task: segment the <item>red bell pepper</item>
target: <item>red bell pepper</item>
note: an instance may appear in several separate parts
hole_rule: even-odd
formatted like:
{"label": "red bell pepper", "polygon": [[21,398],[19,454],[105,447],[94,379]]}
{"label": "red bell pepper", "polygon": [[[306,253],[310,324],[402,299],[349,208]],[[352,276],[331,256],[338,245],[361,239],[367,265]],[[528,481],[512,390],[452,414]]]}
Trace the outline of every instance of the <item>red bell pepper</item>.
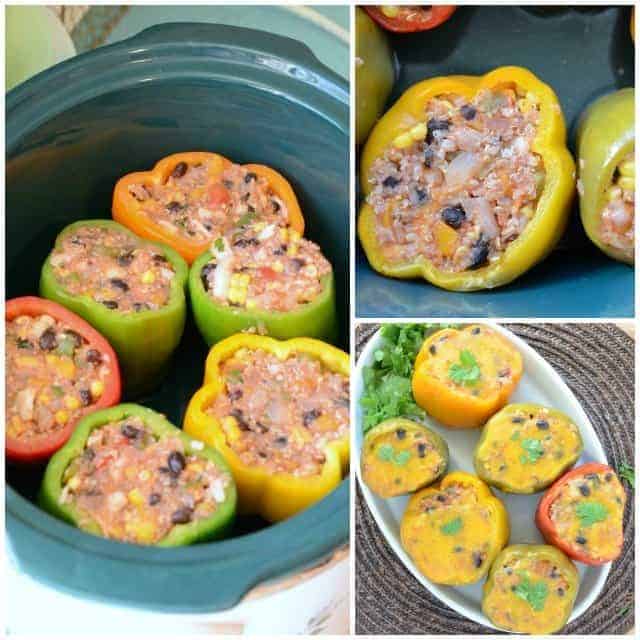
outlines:
{"label": "red bell pepper", "polygon": [[[121,394],[121,381],[118,361],[115,353],[105,338],[79,316],[53,301],[33,296],[25,296],[6,301],[5,320],[10,321],[22,315],[37,316],[46,314],[59,321],[85,339],[92,347],[108,358],[111,368],[111,374],[104,382],[104,389],[99,399],[91,406],[92,410],[104,409],[119,403]],[[67,442],[78,421],[71,420],[55,432],[25,441],[7,435],[5,440],[6,456],[9,461],[20,463],[33,463],[42,461],[47,459]]]}
{"label": "red bell pepper", "polygon": [[370,16],[374,20],[382,27],[390,31],[398,33],[406,33],[424,31],[432,29],[445,22],[452,15],[456,8],[454,5],[416,5],[413,12],[409,14],[404,14],[401,7],[384,7],[388,12],[390,10],[395,13],[394,9],[399,9],[397,16],[386,15],[382,6],[373,5],[362,7]]}
{"label": "red bell pepper", "polygon": [[[547,491],[542,497],[538,505],[535,516],[536,525],[547,542],[561,550],[570,558],[588,565],[600,565],[613,561],[621,553],[621,546],[616,553],[605,556],[595,557],[577,547],[572,540],[567,540],[559,535],[550,515],[553,504],[567,483],[577,477],[585,477],[590,474],[611,473],[617,481],[615,471],[607,465],[593,462],[581,465],[569,471],[559,478]],[[621,506],[621,510],[624,511],[624,501]],[[622,542],[622,534],[619,538]]]}

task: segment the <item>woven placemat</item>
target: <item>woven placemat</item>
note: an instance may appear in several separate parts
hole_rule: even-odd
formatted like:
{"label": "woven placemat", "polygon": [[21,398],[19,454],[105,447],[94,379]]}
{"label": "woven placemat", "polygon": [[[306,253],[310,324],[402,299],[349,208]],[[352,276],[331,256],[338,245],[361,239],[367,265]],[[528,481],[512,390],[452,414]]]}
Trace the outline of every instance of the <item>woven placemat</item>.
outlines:
{"label": "woven placemat", "polygon": [[[605,448],[609,464],[616,467],[622,462],[634,463],[634,341],[625,333],[612,324],[509,324],[509,328],[528,343],[558,371],[581,403]],[[361,634],[488,634],[496,632],[460,616],[428,592],[407,570],[388,545],[373,518],[358,487],[356,501],[356,633]],[[601,595],[587,611],[564,629],[564,633],[584,635],[595,634],[625,634],[632,628],[634,623],[634,522],[633,495],[627,486],[628,500],[624,515],[625,537],[622,554],[612,567]],[[358,357],[364,344],[377,329],[379,325],[365,324],[356,328],[356,347]]]}

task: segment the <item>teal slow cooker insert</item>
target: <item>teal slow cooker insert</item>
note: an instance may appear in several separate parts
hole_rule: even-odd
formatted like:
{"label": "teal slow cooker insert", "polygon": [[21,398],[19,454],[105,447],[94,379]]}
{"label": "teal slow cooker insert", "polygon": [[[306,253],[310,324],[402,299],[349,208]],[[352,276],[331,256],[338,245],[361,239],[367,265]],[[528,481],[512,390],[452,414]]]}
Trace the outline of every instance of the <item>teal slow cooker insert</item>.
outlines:
{"label": "teal slow cooker insert", "polygon": [[[128,40],[84,54],[41,73],[6,95],[6,298],[37,293],[39,270],[57,234],[66,224],[83,218],[110,217],[111,192],[120,175],[148,168],[169,153],[191,150],[215,151],[239,163],[256,162],[270,165],[284,173],[298,195],[307,225],[306,235],[319,244],[335,269],[341,332],[339,346],[348,350],[349,234],[349,98],[348,83],[319,63],[308,48],[296,41],[258,31],[218,25],[184,23],[153,27]],[[348,479],[321,502],[289,520],[270,526],[256,519],[239,519],[233,539],[171,550],[124,544],[92,536],[47,515],[34,502],[42,470],[7,468],[6,521],[10,552],[21,570],[54,587],[76,595],[150,609],[178,612],[207,612],[232,607],[253,585],[299,570],[321,560],[349,538],[349,483]],[[141,401],[180,425],[189,399],[202,382],[206,347],[190,319],[170,372],[159,389]]]}

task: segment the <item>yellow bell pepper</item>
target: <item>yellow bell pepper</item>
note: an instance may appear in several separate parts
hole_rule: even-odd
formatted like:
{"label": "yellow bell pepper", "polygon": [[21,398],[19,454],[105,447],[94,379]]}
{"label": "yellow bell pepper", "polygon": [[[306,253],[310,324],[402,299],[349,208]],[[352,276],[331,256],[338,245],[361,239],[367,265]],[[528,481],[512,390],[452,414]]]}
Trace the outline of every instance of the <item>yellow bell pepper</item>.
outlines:
{"label": "yellow bell pepper", "polygon": [[526,69],[512,66],[495,69],[483,76],[453,76],[433,78],[421,82],[408,89],[375,126],[363,150],[360,179],[364,197],[368,196],[374,186],[367,180],[372,165],[396,141],[406,135],[414,141],[413,131],[425,121],[425,107],[431,99],[444,94],[456,94],[471,99],[481,90],[507,84],[522,89],[538,103],[540,111],[537,133],[531,149],[542,157],[545,173],[545,180],[532,218],[521,235],[508,245],[499,259],[482,268],[457,272],[440,271],[426,258],[404,263],[393,264],[386,261],[377,241],[375,211],[365,200],[360,210],[358,222],[358,236],[372,268],[384,275],[399,278],[421,277],[437,286],[454,291],[469,291],[498,287],[512,281],[544,258],[556,244],[565,229],[575,188],[575,164],[566,146],[565,123],[560,105],[554,91]]}
{"label": "yellow bell pepper", "polygon": [[240,513],[260,515],[269,521],[276,522],[287,518],[317,502],[336,487],[347,472],[349,461],[349,436],[330,442],[323,451],[326,459],[320,475],[300,477],[287,473],[273,473],[259,466],[248,466],[239,457],[229,442],[229,438],[220,420],[205,411],[220,393],[224,392],[225,384],[221,376],[221,365],[242,349],[266,351],[282,359],[297,353],[307,354],[318,359],[326,368],[349,378],[349,355],[326,343],[310,338],[297,338],[281,341],[268,337],[249,334],[236,334],[217,343],[210,351],[206,361],[204,383],[191,399],[184,420],[184,431],[212,446],[223,455],[232,471],[238,489]]}

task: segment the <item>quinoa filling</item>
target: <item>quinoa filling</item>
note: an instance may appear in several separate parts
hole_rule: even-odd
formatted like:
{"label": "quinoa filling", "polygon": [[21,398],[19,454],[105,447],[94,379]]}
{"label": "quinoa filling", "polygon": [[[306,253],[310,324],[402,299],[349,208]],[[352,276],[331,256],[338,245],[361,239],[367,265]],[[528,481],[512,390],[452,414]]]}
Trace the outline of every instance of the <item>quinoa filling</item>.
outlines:
{"label": "quinoa filling", "polygon": [[221,470],[209,460],[185,454],[183,443],[178,436],[157,438],[139,417],[130,417],[98,427],[91,434],[81,455],[73,459],[64,473],[61,503],[73,505],[81,515],[80,527],[96,521],[105,537],[138,544],[154,544],[168,535],[175,526],[203,520],[212,516],[224,500],[231,481],[229,474]]}
{"label": "quinoa filling", "polygon": [[330,371],[317,359],[303,354],[292,355],[283,360],[263,350],[240,349],[220,366],[225,388],[205,411],[220,420],[229,445],[245,465],[261,467],[271,473],[286,473],[298,476],[309,476],[321,473],[325,460],[324,450],[330,442],[344,437],[349,432],[349,385],[347,377]]}
{"label": "quinoa filling", "polygon": [[126,313],[160,309],[169,302],[171,286],[175,272],[170,262],[152,245],[140,240],[128,233],[100,226],[83,226],[66,235],[52,253],[50,260],[56,279],[70,294],[88,296],[110,309]]}
{"label": "quinoa filling", "polygon": [[603,242],[611,247],[621,250],[627,258],[633,259],[634,255],[635,235],[635,167],[634,152],[630,152],[621,162],[616,169],[611,186],[607,192],[607,203],[602,211],[600,225],[600,236]]}
{"label": "quinoa filling", "polygon": [[179,162],[164,183],[159,185],[138,183],[130,186],[129,191],[140,204],[140,211],[154,222],[189,240],[205,242],[226,234],[235,228],[243,226],[243,221],[259,217],[265,223],[286,226],[289,215],[285,203],[274,192],[265,178],[237,164],[232,165],[219,174],[217,163],[206,161],[195,164]]}
{"label": "quinoa filling", "polygon": [[427,260],[441,271],[454,272],[478,269],[498,260],[509,244],[521,235],[534,215],[545,177],[542,157],[532,149],[539,122],[540,108],[534,96],[510,85],[480,91],[471,101],[454,94],[441,95],[428,102],[424,121],[395,139],[391,147],[372,164],[368,177],[373,189],[366,200],[375,211],[376,236],[385,260],[394,264]]}
{"label": "quinoa filling", "polygon": [[32,316],[23,315],[5,323],[6,427],[6,432],[9,437],[27,440],[52,434],[91,411],[104,391],[105,383],[111,372],[111,365],[107,356],[94,348],[79,334],[48,315]]}
{"label": "quinoa filling", "polygon": [[551,506],[549,514],[559,536],[570,544],[575,551],[597,558],[615,556],[623,544],[622,519],[626,496],[623,488],[615,474],[609,471],[590,473],[580,477],[573,478],[565,484]]}
{"label": "quinoa filling", "polygon": [[201,278],[204,289],[218,304],[277,312],[291,311],[314,300],[323,291],[323,280],[331,271],[331,266],[316,244],[300,237],[295,230],[257,223],[250,237],[238,237],[230,243],[226,238],[219,238],[212,246],[213,258],[202,267]]}

